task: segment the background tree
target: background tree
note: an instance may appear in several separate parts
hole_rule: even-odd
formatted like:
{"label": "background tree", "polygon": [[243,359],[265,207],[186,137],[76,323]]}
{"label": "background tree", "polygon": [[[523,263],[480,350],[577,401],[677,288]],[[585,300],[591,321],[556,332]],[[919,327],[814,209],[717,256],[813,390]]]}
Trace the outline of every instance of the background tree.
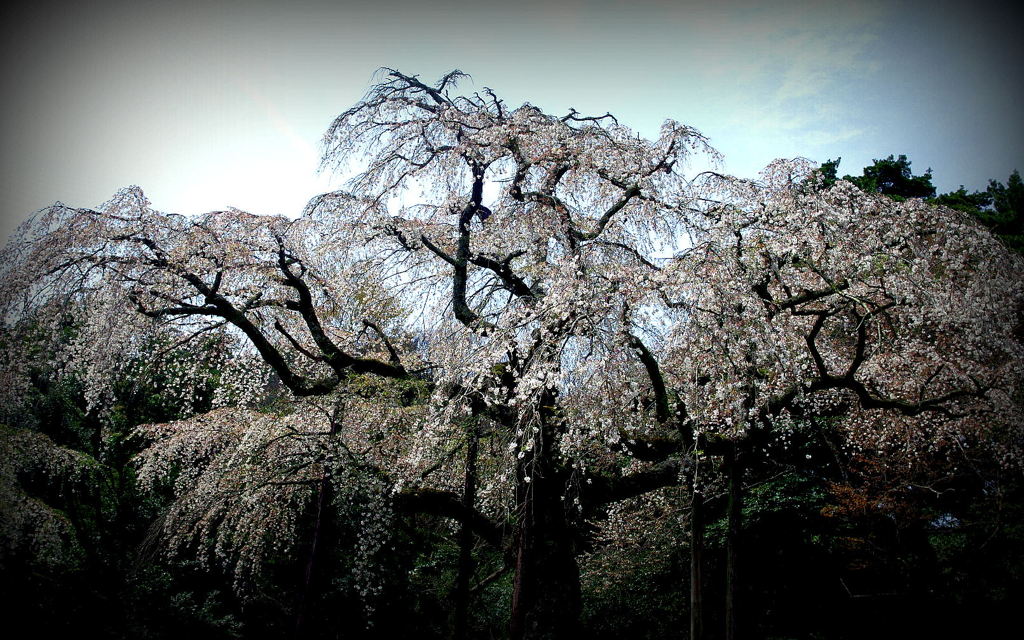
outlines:
{"label": "background tree", "polygon": [[956,191],[940,195],[933,200],[937,203],[970,213],[1014,250],[1019,252],[1024,251],[1024,216],[1021,212],[1024,208],[1024,183],[1021,179],[1019,172],[1015,170],[1010,176],[1006,184],[991,179],[986,191],[968,193],[962,186]]}
{"label": "background tree", "polygon": [[[872,164],[864,168],[861,176],[844,175],[842,180],[847,180],[866,192],[879,193],[898,199],[915,198],[927,198],[935,195],[935,188],[932,184],[931,169],[919,176],[913,175],[910,161],[905,154],[897,156],[891,155],[884,159],[875,159]],[[841,158],[823,162],[820,168],[821,175],[826,186],[831,186],[837,179],[837,171]]]}

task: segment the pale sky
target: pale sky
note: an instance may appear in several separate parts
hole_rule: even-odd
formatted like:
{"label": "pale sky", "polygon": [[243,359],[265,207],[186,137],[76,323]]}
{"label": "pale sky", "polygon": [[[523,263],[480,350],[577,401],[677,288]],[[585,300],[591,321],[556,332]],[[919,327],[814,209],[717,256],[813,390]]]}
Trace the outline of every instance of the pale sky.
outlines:
{"label": "pale sky", "polygon": [[58,200],[77,206],[98,206],[125,185],[140,185],[158,210],[190,214],[233,206],[256,213],[298,214],[311,196],[341,185],[340,178],[317,174],[320,139],[333,117],[356,102],[369,89],[375,69],[386,65],[431,81],[455,67],[473,75],[465,89],[493,88],[512,108],[528,101],[550,112],[611,113],[644,136],[653,137],[667,117],[698,128],[725,157],[724,170],[749,178],[774,158],[802,156],[819,162],[842,155],[841,173],[857,173],[874,158],[907,153],[917,174],[931,166],[939,190],[983,189],[990,177],[1004,181],[1013,169],[1024,169],[1024,148],[1020,126],[1024,48],[1019,11],[1007,2],[722,2],[581,0],[340,2],[91,2],[40,2],[2,9],[2,77],[4,97],[0,234],[4,237],[34,211]]}

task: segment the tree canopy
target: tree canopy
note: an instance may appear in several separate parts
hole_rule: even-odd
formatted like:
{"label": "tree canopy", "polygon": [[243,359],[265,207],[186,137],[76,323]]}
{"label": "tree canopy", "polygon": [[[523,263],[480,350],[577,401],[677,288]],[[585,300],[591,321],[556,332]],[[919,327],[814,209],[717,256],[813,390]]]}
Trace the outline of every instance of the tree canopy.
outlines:
{"label": "tree canopy", "polygon": [[[578,557],[593,544],[593,524],[622,522],[624,500],[683,486],[689,510],[698,509],[725,481],[712,462],[731,455],[747,465],[810,420],[842,417],[842,447],[911,459],[918,450],[953,456],[964,446],[989,447],[1007,466],[1020,464],[1019,439],[987,439],[992,429],[1019,429],[1023,348],[1011,334],[1024,303],[1021,260],[964,213],[916,199],[934,194],[929,175],[912,178],[906,157],[878,162],[866,180],[824,180],[807,161],[776,161],[754,181],[687,169],[695,155],[717,157],[699,131],[668,120],[656,140],[644,140],[610,115],[549,114],[528,103],[512,109],[493,90],[460,94],[458,70],[433,83],[385,69],[366,97],[334,119],[324,138],[325,167],[363,167],[344,190],[317,196],[299,218],[255,216],[235,209],[191,217],[156,212],[138,187],[126,188],[97,210],[56,205],[40,213],[4,250],[0,300],[8,332],[60,333],[71,314],[79,328],[38,356],[79,377],[92,410],[111,411],[115,381],[133,366],[167,371],[169,352],[177,357],[167,388],[188,397],[213,366],[219,379],[208,406],[140,429],[148,445],[137,460],[140,481],[155,490],[169,481],[175,499],[161,519],[157,537],[170,552],[192,554],[231,569],[238,593],[251,593],[271,556],[314,552],[296,542],[326,508],[357,510],[361,529],[352,571],[357,590],[369,610],[384,587],[374,573],[397,519],[412,513],[446,518],[500,554],[513,573],[510,620],[513,638],[574,638],[582,605]],[[31,386],[27,359],[7,372],[12,395]],[[183,361],[180,347],[207,343]]]}

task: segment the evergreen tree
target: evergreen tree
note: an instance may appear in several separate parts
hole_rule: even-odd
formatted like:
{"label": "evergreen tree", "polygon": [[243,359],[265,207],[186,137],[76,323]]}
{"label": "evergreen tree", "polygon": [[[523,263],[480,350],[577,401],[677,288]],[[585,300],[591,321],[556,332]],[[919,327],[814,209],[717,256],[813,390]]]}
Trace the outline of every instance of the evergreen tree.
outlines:
{"label": "evergreen tree", "polygon": [[863,191],[883,194],[898,200],[910,198],[927,198],[935,195],[935,188],[932,183],[932,173],[930,167],[922,176],[914,176],[911,170],[911,161],[902,153],[898,158],[891,155],[884,159],[875,159],[872,165],[865,167],[861,176],[844,176],[844,179],[853,183]]}

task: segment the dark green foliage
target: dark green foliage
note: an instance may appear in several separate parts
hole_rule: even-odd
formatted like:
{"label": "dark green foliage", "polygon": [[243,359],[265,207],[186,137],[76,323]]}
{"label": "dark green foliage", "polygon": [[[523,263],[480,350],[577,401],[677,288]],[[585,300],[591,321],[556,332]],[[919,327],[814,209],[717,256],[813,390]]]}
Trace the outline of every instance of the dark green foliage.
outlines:
{"label": "dark green foliage", "polygon": [[[452,598],[455,590],[459,551],[455,531],[443,521],[421,515],[411,517],[403,523],[403,536],[413,553],[409,556],[410,564],[406,569],[409,613],[418,638],[448,638],[452,636],[454,605]],[[504,556],[488,546],[479,543],[474,547],[475,570],[470,581],[470,599],[468,629],[470,638],[502,637],[507,635],[512,587],[512,572],[506,569]]]}
{"label": "dark green foliage", "polygon": [[588,637],[597,640],[612,640],[625,637],[648,640],[677,637],[679,630],[686,627],[688,612],[688,559],[679,548],[675,553],[649,553],[654,550],[604,551],[604,556],[618,556],[601,558],[607,567],[616,569],[616,573],[602,576],[593,576],[591,581],[584,583],[584,603],[582,621]]}
{"label": "dark green foliage", "polygon": [[[924,463],[910,475],[895,472],[881,461],[859,456],[851,459],[835,446],[841,418],[800,422],[785,438],[752,439],[762,453],[749,459],[740,547],[740,580],[741,632],[746,638],[833,639],[928,637],[932,639],[990,636],[1015,613],[1013,603],[1021,601],[1024,569],[1024,480],[978,451],[961,467],[943,458]],[[685,544],[675,543],[680,560],[672,561],[655,537],[644,548],[631,550],[603,549],[605,565],[620,568],[603,592],[588,592],[587,620],[596,636],[619,637],[637,628],[641,637],[675,637],[672,632],[651,632],[658,622],[685,613],[688,577]],[[713,631],[721,628],[724,585],[721,579],[726,545],[725,496],[718,491],[707,505],[712,517],[706,533],[708,568],[704,593],[711,606],[705,623]],[[660,597],[673,593],[676,609]]]}
{"label": "dark green foliage", "polygon": [[[935,195],[935,188],[932,184],[932,173],[930,168],[921,176],[914,176],[911,170],[911,162],[905,154],[897,157],[891,155],[884,159],[874,159],[873,164],[864,168],[861,176],[844,175],[843,179],[852,182],[863,191],[883,194],[898,200],[904,200],[908,198],[927,198]],[[828,187],[836,182],[838,169],[841,158],[824,162],[818,170],[824,187]]]}
{"label": "dark green foliage", "polygon": [[872,165],[864,168],[862,177],[847,177],[864,191],[875,192],[898,199],[915,198],[924,198],[934,196],[936,190],[931,181],[931,169],[926,170],[925,174],[920,176],[913,176],[911,169],[911,162],[902,154],[897,158],[891,155],[884,159],[875,159]]}
{"label": "dark green foliage", "polygon": [[980,217],[985,209],[991,204],[992,200],[990,195],[986,192],[967,192],[965,188],[961,185],[958,190],[939,195],[930,201],[937,204],[965,212]]}
{"label": "dark green foliage", "polygon": [[[19,404],[3,406],[4,418],[22,429],[37,432],[57,446],[82,454],[82,460],[92,460],[90,473],[83,478],[68,478],[28,467],[16,478],[21,491],[67,518],[81,557],[56,564],[40,562],[28,548],[5,557],[0,575],[0,598],[8,620],[34,630],[38,637],[71,636],[86,630],[99,637],[181,637],[181,633],[206,638],[232,636],[205,631],[205,618],[215,618],[214,603],[224,586],[201,573],[201,587],[189,588],[187,580],[178,580],[179,570],[161,570],[156,563],[139,561],[138,551],[162,507],[158,499],[137,493],[130,460],[142,445],[128,437],[135,426],[145,421],[176,419],[194,407],[185,407],[178,395],[167,392],[166,377],[150,373],[116,381],[114,410],[101,415],[87,411],[81,382],[76,376],[39,364],[30,370],[32,387]],[[46,357],[34,357],[49,348],[41,333],[22,327],[4,336],[16,335],[28,363],[47,362]],[[76,332],[74,321],[68,320],[59,339],[70,340]],[[196,390],[197,397],[209,397],[213,383]],[[160,585],[175,585],[167,591]]]}
{"label": "dark green foliage", "polygon": [[1010,176],[1006,185],[994,180],[990,181],[988,191],[992,201],[995,212],[990,220],[996,225],[1000,225],[996,230],[1002,233],[1021,235],[1024,231],[1024,184],[1018,171],[1016,169]]}
{"label": "dark green foliage", "polygon": [[194,562],[179,562],[171,563],[151,561],[139,564],[128,574],[122,593],[125,616],[124,628],[117,629],[122,636],[150,640],[169,640],[182,637],[215,640],[226,640],[242,637],[242,625],[237,613],[239,608],[229,589],[225,590],[223,577],[203,570]]}
{"label": "dark green foliage", "polygon": [[687,542],[686,521],[679,516],[685,512],[680,488],[661,490],[659,499],[652,501],[645,497],[633,499],[624,505],[622,512],[629,524],[623,534],[595,542],[591,551],[583,556],[581,563],[583,602],[582,623],[588,637],[609,640],[617,638],[657,639],[677,637],[679,629],[687,628],[689,593],[689,556]]}
{"label": "dark green foliage", "polygon": [[1009,177],[1006,185],[994,180],[990,181],[987,192],[992,201],[992,209],[981,209],[976,215],[980,221],[988,227],[1009,246],[1019,252],[1024,252],[1024,184],[1018,171],[1015,170]]}
{"label": "dark green foliage", "polygon": [[[835,435],[828,421],[807,421],[784,440],[764,440],[767,455],[749,471],[741,543],[741,600],[747,637],[775,638],[948,637],[979,632],[1010,616],[1021,599],[1024,574],[1024,482],[993,467],[979,468],[927,489],[898,489],[898,500],[879,501],[878,470],[865,462],[845,460],[830,444]],[[355,513],[337,511],[323,532],[323,549],[307,592],[302,577],[309,546],[301,542],[292,557],[279,559],[269,567],[258,594],[244,603],[232,593],[229,575],[185,561],[169,563],[157,556],[136,555],[159,505],[132,493],[128,474],[118,484],[51,494],[42,486],[38,493],[54,504],[63,504],[84,540],[89,559],[83,566],[45,574],[30,566],[8,565],[2,594],[12,620],[22,620],[44,635],[72,635],[84,629],[109,638],[292,638],[300,605],[306,620],[299,638],[449,638],[457,552],[454,531],[442,521],[421,516],[398,521],[391,544],[377,566],[386,589],[374,599],[370,617],[352,579],[352,549],[359,543]],[[672,638],[686,628],[688,576],[685,522],[674,518],[652,522],[640,545],[597,545],[591,557],[601,568],[584,580],[584,626],[590,638]],[[500,571],[506,560],[499,552],[477,545],[475,585],[498,573],[473,595],[470,637],[505,637],[512,573]],[[724,557],[724,499],[716,498],[710,504],[707,599],[719,604],[724,587],[718,578]],[[720,627],[721,609],[709,611],[708,628]],[[75,429],[87,429],[86,415]],[[56,399],[46,406],[66,406]]]}
{"label": "dark green foliage", "polygon": [[820,165],[818,172],[821,178],[823,186],[827,188],[833,185],[838,180],[837,173],[839,164],[841,161],[841,157],[834,160],[827,160]]}

